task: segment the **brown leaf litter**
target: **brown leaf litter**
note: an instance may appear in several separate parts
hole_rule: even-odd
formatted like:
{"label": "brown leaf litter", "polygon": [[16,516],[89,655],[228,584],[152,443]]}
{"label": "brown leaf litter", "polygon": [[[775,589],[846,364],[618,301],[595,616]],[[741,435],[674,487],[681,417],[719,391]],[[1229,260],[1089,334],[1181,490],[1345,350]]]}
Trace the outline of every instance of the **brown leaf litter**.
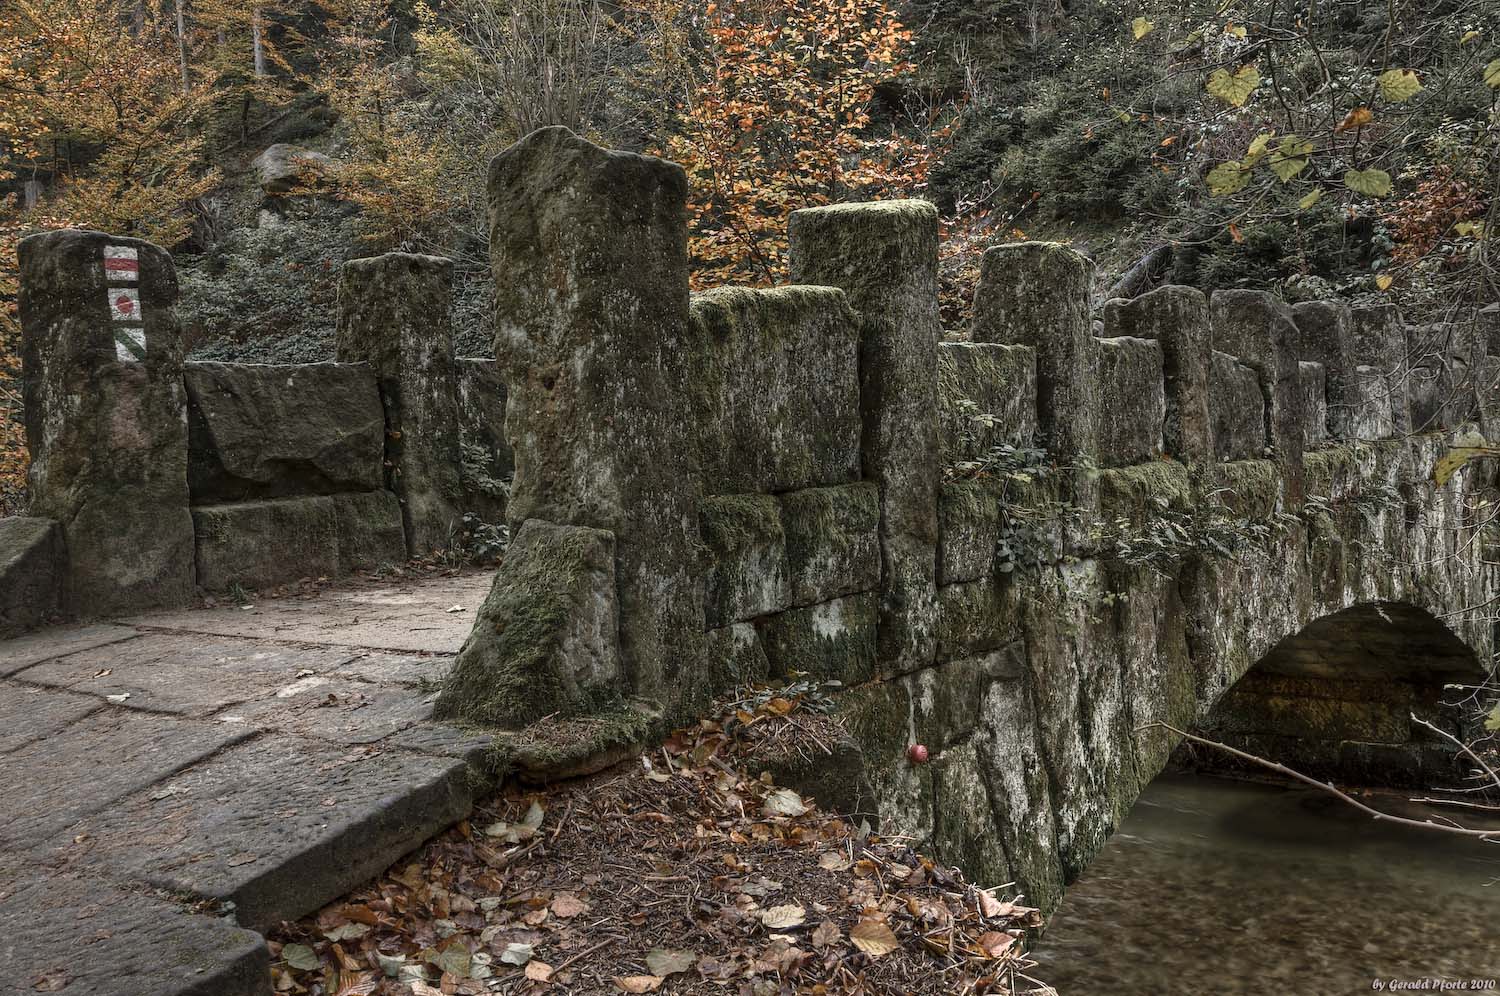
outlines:
{"label": "brown leaf litter", "polygon": [[510,785],[459,824],[345,899],[271,934],[276,991],[307,996],[505,994],[723,993],[738,996],[1052,993],[1027,975],[1026,937],[1042,924],[1038,911],[981,889],[898,841],[868,833],[758,772],[757,755],[769,747],[815,752],[840,733],[803,693],[763,693],[730,708],[723,719],[676,732],[660,748],[594,775],[534,791]]}

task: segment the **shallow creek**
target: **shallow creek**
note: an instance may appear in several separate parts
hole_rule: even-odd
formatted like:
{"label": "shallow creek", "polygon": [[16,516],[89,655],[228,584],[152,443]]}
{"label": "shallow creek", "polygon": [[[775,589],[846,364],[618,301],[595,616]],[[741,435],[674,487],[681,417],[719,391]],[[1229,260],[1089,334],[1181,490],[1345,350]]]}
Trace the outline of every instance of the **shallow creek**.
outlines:
{"label": "shallow creek", "polygon": [[[1036,949],[1039,976],[1067,996],[1226,996],[1243,993],[1330,996],[1378,991],[1441,991],[1431,980],[1455,980],[1467,991],[1500,991],[1500,846],[1379,823],[1321,792],[1169,773],[1154,781],[1084,875],[1072,885]],[[1366,801],[1401,815],[1426,816],[1401,795],[1383,793]]]}

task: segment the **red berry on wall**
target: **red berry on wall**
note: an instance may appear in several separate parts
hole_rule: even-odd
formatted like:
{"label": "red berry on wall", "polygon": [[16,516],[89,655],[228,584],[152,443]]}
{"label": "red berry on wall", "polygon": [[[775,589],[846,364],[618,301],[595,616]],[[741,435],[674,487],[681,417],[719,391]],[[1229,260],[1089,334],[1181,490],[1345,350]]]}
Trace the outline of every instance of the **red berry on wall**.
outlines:
{"label": "red berry on wall", "polygon": [[918,743],[910,746],[908,750],[908,758],[911,764],[918,765],[926,763],[929,758],[929,751],[926,745]]}

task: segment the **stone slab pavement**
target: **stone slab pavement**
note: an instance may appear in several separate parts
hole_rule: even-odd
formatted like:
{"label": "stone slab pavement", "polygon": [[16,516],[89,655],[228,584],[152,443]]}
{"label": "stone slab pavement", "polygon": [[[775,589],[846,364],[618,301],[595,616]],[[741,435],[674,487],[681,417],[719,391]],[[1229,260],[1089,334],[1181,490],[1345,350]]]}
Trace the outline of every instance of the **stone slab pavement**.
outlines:
{"label": "stone slab pavement", "polygon": [[477,573],[325,591],[320,597],[161,613],[42,631],[0,646],[0,994],[270,996],[269,956],[258,930],[316,909],[350,890],[469,813],[475,798],[492,787],[485,762],[488,737],[431,721],[432,699],[490,586],[491,575]]}

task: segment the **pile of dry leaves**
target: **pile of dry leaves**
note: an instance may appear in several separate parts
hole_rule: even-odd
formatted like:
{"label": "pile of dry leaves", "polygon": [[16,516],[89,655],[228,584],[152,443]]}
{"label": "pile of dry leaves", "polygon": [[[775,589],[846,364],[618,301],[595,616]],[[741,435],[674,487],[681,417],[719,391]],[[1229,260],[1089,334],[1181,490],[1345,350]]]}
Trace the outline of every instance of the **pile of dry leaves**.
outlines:
{"label": "pile of dry leaves", "polygon": [[871,835],[756,772],[756,745],[797,736],[819,744],[819,725],[833,722],[802,707],[801,697],[763,693],[716,721],[676,733],[657,751],[593,776],[537,792],[509,789],[368,887],[296,924],[285,924],[272,938],[277,991],[314,996],[516,993],[937,994],[1052,992],[1026,976],[1025,935],[1040,924],[1039,912],[992,895],[901,844]]}

